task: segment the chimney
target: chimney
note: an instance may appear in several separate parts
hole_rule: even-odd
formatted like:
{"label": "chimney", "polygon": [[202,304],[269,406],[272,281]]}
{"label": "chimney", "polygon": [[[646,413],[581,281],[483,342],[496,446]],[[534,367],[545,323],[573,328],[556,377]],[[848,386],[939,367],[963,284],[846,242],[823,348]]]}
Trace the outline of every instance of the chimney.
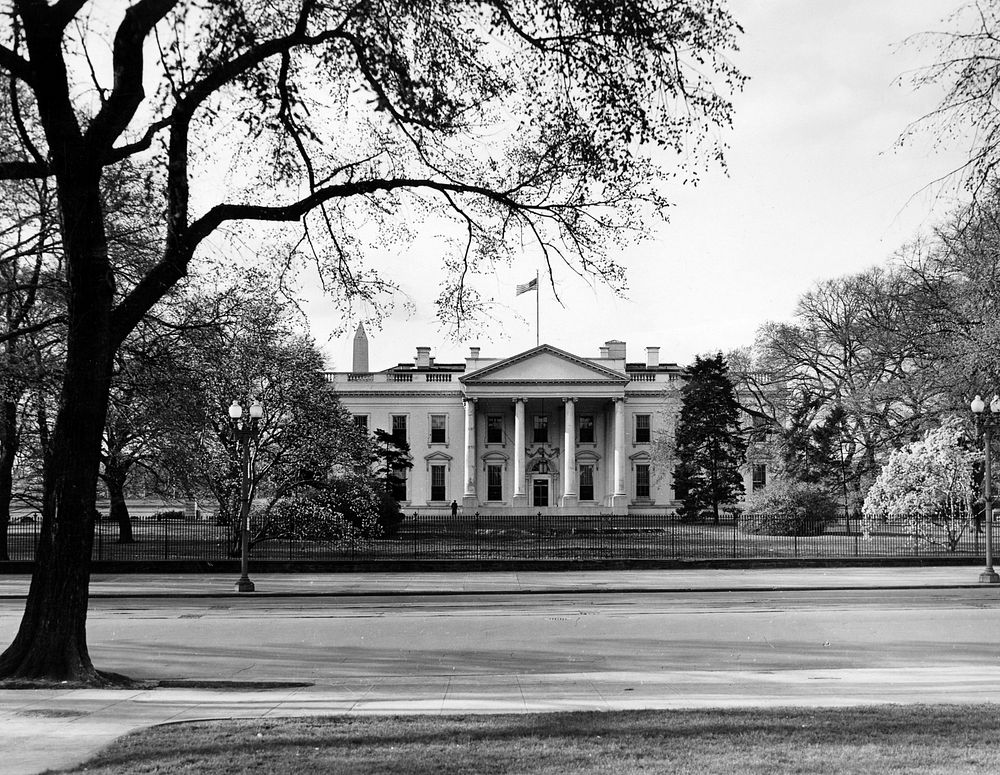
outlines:
{"label": "chimney", "polygon": [[417,347],[416,366],[418,368],[428,368],[430,365],[430,355],[431,347]]}
{"label": "chimney", "polygon": [[646,347],[647,357],[647,368],[655,368],[659,366],[659,347]]}
{"label": "chimney", "polygon": [[352,369],[353,373],[369,373],[369,363],[368,340],[362,323],[359,323],[354,339],[353,346],[353,360]]}
{"label": "chimney", "polygon": [[480,347],[470,347],[470,358],[474,360],[479,359],[480,355]]}
{"label": "chimney", "polygon": [[606,346],[600,346],[600,358],[605,359],[609,357],[608,354],[609,348]]}
{"label": "chimney", "polygon": [[619,340],[610,340],[605,343],[608,351],[608,357],[612,359],[618,359],[625,360],[626,356],[626,343]]}

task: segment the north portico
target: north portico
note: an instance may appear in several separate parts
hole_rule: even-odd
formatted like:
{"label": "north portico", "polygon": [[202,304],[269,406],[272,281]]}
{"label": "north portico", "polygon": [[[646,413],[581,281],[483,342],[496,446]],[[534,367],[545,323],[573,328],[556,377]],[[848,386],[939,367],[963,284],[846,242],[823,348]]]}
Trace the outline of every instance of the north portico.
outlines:
{"label": "north portico", "polygon": [[684,372],[675,363],[660,363],[658,347],[647,347],[645,362],[628,362],[625,343],[611,339],[602,346],[598,357],[583,357],[546,344],[506,357],[484,357],[478,347],[472,347],[464,363],[437,363],[427,347],[418,347],[415,359],[377,372],[368,371],[368,340],[360,325],[354,341],[354,369],[350,372],[326,372],[342,403],[359,424],[371,430],[382,428],[409,444],[413,462],[402,498],[405,510],[421,513],[447,513],[453,500],[461,505],[463,514],[534,512],[580,514],[589,512],[666,511],[676,506],[669,463],[657,453],[657,441],[673,433]]}
{"label": "north portico", "polygon": [[[491,503],[490,495],[496,495],[496,478],[511,482],[510,504],[515,507],[545,508],[555,506],[573,510],[583,504],[625,510],[628,497],[625,487],[625,389],[630,380],[626,373],[578,357],[546,344],[516,355],[489,363],[458,379],[464,388],[465,443],[463,505],[469,508]],[[485,500],[479,471],[487,476]],[[494,493],[488,492],[491,475],[494,483]]]}

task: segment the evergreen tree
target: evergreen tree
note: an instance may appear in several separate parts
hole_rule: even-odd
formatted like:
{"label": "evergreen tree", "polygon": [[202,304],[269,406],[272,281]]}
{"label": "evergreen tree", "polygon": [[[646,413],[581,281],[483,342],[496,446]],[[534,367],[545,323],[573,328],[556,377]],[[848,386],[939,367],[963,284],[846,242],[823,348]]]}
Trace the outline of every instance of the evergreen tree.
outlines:
{"label": "evergreen tree", "polygon": [[744,494],[743,478],[739,469],[745,458],[747,443],[740,429],[739,416],[740,409],[724,356],[719,352],[715,357],[696,357],[694,365],[689,369],[687,382],[682,389],[681,413],[676,433],[676,451],[674,476],[675,490],[683,502],[682,515],[695,518],[703,509],[712,508],[715,522],[719,521],[719,504],[733,501]]}
{"label": "evergreen tree", "polygon": [[374,431],[371,457],[372,471],[375,480],[384,482],[384,487],[379,493],[379,513],[378,518],[380,533],[383,537],[393,537],[404,517],[399,502],[407,500],[407,471],[413,467],[409,444],[405,439],[379,428]]}
{"label": "evergreen tree", "polygon": [[374,441],[372,449],[373,474],[376,479],[383,480],[385,484],[385,491],[397,502],[406,500],[406,471],[412,469],[413,465],[408,442],[382,429],[375,429],[374,434]]}
{"label": "evergreen tree", "polygon": [[846,413],[842,406],[835,404],[822,421],[815,420],[816,406],[811,403],[793,410],[783,437],[781,450],[782,464],[786,474],[802,482],[824,484],[833,489],[842,483],[842,475],[840,453],[840,443]]}

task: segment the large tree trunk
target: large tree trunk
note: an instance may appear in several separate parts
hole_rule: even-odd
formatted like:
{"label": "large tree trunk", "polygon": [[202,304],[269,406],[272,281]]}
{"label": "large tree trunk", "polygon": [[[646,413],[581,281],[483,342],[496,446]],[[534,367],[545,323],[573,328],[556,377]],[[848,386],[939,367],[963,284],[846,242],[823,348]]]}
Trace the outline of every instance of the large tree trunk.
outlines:
{"label": "large tree trunk", "polygon": [[[114,676],[99,673],[92,664],[86,641],[89,578],[102,433],[106,418],[112,361],[111,312],[115,284],[109,264],[99,196],[99,170],[78,168],[57,172],[68,287],[66,361],[57,417],[44,472],[42,524],[27,602],[18,633],[0,659],[0,679],[55,682],[83,685],[104,685],[114,680]],[[87,158],[75,163],[87,165]]]}
{"label": "large tree trunk", "polygon": [[4,401],[0,407],[0,560],[10,560],[8,538],[13,487],[13,469],[19,441],[16,422],[17,418],[17,405],[11,401]]}
{"label": "large tree trunk", "polygon": [[124,487],[128,472],[123,470],[119,466],[109,461],[105,461],[105,469],[103,478],[109,494],[110,506],[109,516],[111,520],[117,522],[119,531],[118,543],[130,543],[134,542],[130,517],[124,495]]}
{"label": "large tree trunk", "polygon": [[41,532],[26,607],[17,636],[0,658],[0,679],[41,680],[100,685],[108,681],[93,666],[88,651],[86,637],[90,559],[92,551],[100,427],[102,420],[101,394],[106,395],[107,380],[93,379],[93,369],[87,369],[88,377],[81,381],[92,383],[74,392],[80,373],[68,367],[63,394],[63,403],[55,427],[51,462],[46,468]]}

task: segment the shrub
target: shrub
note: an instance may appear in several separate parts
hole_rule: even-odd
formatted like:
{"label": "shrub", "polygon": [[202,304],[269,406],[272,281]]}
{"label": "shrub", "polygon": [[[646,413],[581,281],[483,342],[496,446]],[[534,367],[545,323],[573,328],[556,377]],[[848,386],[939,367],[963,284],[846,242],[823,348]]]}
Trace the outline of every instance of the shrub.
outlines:
{"label": "shrub", "polygon": [[343,515],[346,520],[365,535],[378,538],[386,538],[394,535],[405,516],[396,500],[381,486],[381,482],[373,482],[370,477],[358,475],[349,475],[336,478],[321,490],[317,497],[321,497],[331,510]]}
{"label": "shrub", "polygon": [[810,519],[802,509],[796,512],[768,513],[745,513],[739,519],[739,527],[741,532],[748,534],[778,536],[795,536],[820,535],[826,530],[824,521]]}
{"label": "shrub", "polygon": [[271,529],[275,537],[284,537],[305,541],[326,541],[341,545],[349,545],[357,542],[365,537],[364,532],[350,522],[343,514],[333,510],[325,493],[314,490],[304,490],[281,499],[275,503],[268,515]]}
{"label": "shrub", "polygon": [[165,510],[154,513],[153,519],[157,521],[172,520],[185,520],[185,513],[181,510]]}
{"label": "shrub", "polygon": [[824,533],[827,523],[835,519],[837,515],[837,503],[822,485],[790,480],[773,480],[763,488],[747,497],[744,512],[739,518],[740,530],[745,533],[768,535],[818,535]]}

